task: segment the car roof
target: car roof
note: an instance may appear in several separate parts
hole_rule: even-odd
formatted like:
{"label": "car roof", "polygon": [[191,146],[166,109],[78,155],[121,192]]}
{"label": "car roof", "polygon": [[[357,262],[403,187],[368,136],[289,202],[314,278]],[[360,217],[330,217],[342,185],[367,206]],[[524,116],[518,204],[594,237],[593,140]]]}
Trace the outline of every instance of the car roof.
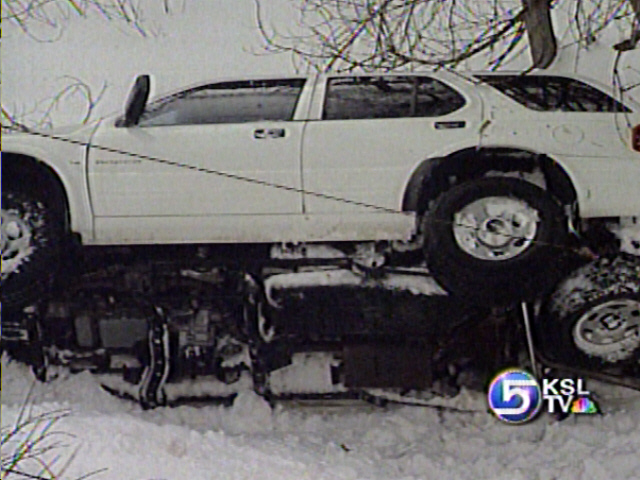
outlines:
{"label": "car roof", "polygon": [[[435,78],[446,79],[458,79],[457,85],[461,86],[459,82],[476,84],[483,83],[479,76],[505,77],[528,76],[556,77],[576,79],[594,87],[618,99],[618,93],[612,85],[600,82],[592,78],[577,73],[539,70],[528,72],[513,70],[492,71],[488,70],[454,70],[443,68],[442,69],[386,72],[380,71],[366,72],[362,71],[354,72],[310,72],[305,74],[295,73],[267,74],[263,75],[227,76],[208,79],[184,86],[155,94],[149,101],[153,102],[192,89],[212,84],[237,81],[253,81],[287,79],[309,80],[314,82],[320,78],[333,77],[363,77],[375,75],[394,76],[422,76],[427,75]],[[623,102],[636,111],[640,110],[640,106],[632,98],[626,97]]]}

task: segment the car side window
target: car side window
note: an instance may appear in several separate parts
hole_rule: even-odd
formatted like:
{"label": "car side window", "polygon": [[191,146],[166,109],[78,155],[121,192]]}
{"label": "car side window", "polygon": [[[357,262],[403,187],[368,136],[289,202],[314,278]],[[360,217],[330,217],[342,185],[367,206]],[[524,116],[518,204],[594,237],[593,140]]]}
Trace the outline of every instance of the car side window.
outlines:
{"label": "car side window", "polygon": [[162,126],[240,123],[262,121],[285,121],[292,120],[297,102],[305,81],[304,79],[281,79],[277,80],[255,80],[217,83],[196,87],[155,101],[148,105],[139,122],[139,126]]}
{"label": "car side window", "polygon": [[578,80],[560,76],[540,75],[525,76],[519,75],[496,76],[486,75],[478,75],[477,77],[524,106],[537,111],[592,112],[630,112],[628,108],[607,94],[589,85]]}
{"label": "car side window", "polygon": [[323,115],[323,119],[329,120],[395,118],[414,117],[432,117],[446,115],[460,109],[465,103],[464,97],[452,88],[440,81],[430,77],[418,76],[358,76],[356,77],[336,77],[328,79]]}

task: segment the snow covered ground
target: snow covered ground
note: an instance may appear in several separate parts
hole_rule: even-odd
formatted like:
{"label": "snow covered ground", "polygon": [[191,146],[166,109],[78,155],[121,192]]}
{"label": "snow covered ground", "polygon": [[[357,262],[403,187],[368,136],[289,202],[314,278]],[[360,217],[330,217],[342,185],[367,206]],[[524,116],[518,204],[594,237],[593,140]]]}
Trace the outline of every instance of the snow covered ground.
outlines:
{"label": "snow covered ground", "polygon": [[[101,390],[95,377],[87,372],[73,375],[60,370],[58,378],[47,384],[35,383],[28,368],[4,357],[2,361],[1,412],[3,435],[21,413],[25,398],[30,397],[22,418],[48,413],[52,416],[67,415],[50,425],[45,417],[37,428],[49,428],[47,442],[56,446],[41,457],[52,463],[52,472],[65,471],[58,478],[71,480],[93,473],[88,479],[108,480],[313,479],[386,479],[401,480],[418,479],[629,480],[637,477],[640,466],[640,393],[593,382],[587,383],[605,414],[574,416],[558,423],[546,414],[529,424],[519,426],[503,424],[487,412],[484,394],[464,391],[454,402],[458,407],[476,412],[465,413],[410,406],[375,407],[361,402],[330,406],[317,403],[282,402],[272,409],[263,399],[250,392],[239,394],[232,407],[212,406],[186,406],[143,411],[135,403],[117,399]],[[14,442],[2,444],[2,462],[11,454]],[[3,472],[3,480],[23,478]]]}

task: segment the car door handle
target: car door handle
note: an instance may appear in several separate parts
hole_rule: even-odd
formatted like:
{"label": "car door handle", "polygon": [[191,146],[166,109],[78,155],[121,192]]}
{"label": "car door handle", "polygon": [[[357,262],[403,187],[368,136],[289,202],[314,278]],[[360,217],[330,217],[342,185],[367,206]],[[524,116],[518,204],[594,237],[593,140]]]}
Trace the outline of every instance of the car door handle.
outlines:
{"label": "car door handle", "polygon": [[275,128],[273,129],[256,129],[253,134],[255,139],[266,139],[283,138],[286,134],[286,130],[282,128]]}
{"label": "car door handle", "polygon": [[440,122],[435,122],[434,126],[436,130],[450,129],[465,128],[466,126],[466,122],[464,121],[442,121]]}

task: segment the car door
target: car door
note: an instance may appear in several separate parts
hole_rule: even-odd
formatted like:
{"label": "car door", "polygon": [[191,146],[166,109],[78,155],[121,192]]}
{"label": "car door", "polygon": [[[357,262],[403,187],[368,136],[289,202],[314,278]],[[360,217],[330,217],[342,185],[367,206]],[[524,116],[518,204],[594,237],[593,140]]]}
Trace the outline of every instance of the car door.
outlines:
{"label": "car door", "polygon": [[[236,216],[301,214],[301,194],[300,151],[303,122],[292,121],[305,79],[290,79],[224,82],[199,86],[161,99],[148,105],[137,126],[127,128],[104,124],[95,134],[89,153],[88,172],[90,196],[98,230],[109,223],[106,219],[122,219],[117,224],[124,228],[146,218],[199,218],[199,223],[187,224],[199,228],[224,225],[221,219]],[[185,240],[189,239],[189,232],[183,232]],[[140,154],[136,156],[118,151]],[[163,236],[158,231],[155,238]]]}
{"label": "car door", "polygon": [[354,201],[393,210],[400,209],[407,182],[414,169],[427,158],[448,153],[464,146],[477,145],[482,114],[481,101],[471,92],[463,93],[449,83],[428,75],[367,75],[346,77],[338,76],[326,78],[319,120],[308,124],[303,141],[303,182],[307,191],[326,194],[335,198],[326,198],[310,193],[305,195],[305,212],[309,214],[350,213],[384,213],[384,210],[355,205]]}

